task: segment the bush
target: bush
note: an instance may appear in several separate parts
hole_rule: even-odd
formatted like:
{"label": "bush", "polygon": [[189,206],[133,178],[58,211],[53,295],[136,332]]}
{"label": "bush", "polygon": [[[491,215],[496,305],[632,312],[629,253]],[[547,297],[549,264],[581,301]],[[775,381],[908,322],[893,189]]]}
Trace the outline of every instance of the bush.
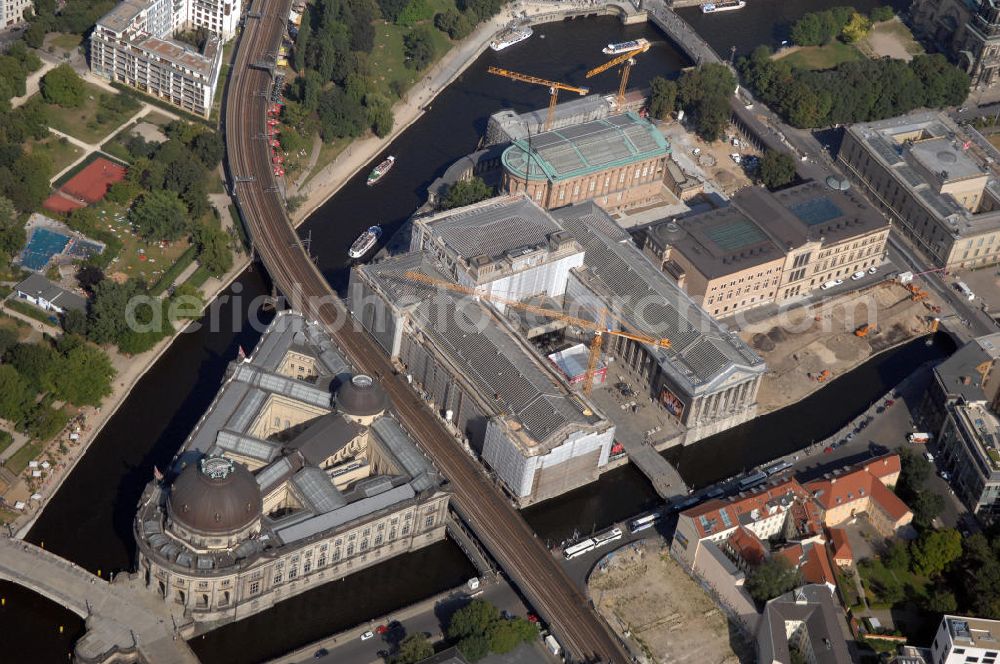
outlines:
{"label": "bush", "polygon": [[761,181],[767,188],[774,190],[789,184],[796,179],[795,163],[793,158],[786,153],[771,149],[767,149],[760,162],[758,175]]}
{"label": "bush", "polygon": [[41,78],[40,89],[42,96],[46,102],[69,108],[76,108],[83,104],[85,97],[85,88],[82,80],[68,64],[62,64],[49,71]]}
{"label": "bush", "polygon": [[873,8],[869,14],[870,18],[873,22],[881,22],[891,20],[896,16],[892,7],[887,5],[884,5]]}
{"label": "bush", "polygon": [[404,36],[404,52],[406,56],[406,66],[412,69],[421,70],[428,66],[434,57],[434,47],[430,31],[427,26],[418,26]]}

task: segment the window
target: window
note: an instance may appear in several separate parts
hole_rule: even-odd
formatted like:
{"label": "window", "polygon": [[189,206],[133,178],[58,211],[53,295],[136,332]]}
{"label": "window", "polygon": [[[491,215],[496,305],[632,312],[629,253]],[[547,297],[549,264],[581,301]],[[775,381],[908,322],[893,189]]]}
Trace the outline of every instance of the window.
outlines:
{"label": "window", "polygon": [[274,572],[273,583],[276,585],[282,583],[283,579],[283,572],[279,570]]}
{"label": "window", "polygon": [[433,526],[434,522],[434,515],[432,514],[433,515],[428,515],[425,520],[425,528],[429,528]]}
{"label": "window", "polygon": [[303,565],[303,574],[308,574],[311,570],[311,566],[312,564],[310,560],[306,560]]}
{"label": "window", "polygon": [[375,546],[380,546],[383,540],[383,536],[380,532],[380,534],[376,535],[374,542]]}
{"label": "window", "polygon": [[355,548],[353,543],[347,546],[346,553],[347,556],[351,556],[354,554]]}
{"label": "window", "polygon": [[291,580],[296,578],[298,572],[297,567],[290,567],[288,571],[288,579]]}
{"label": "window", "polygon": [[369,545],[369,539],[365,539],[361,541],[360,548],[361,551],[365,551],[367,550]]}
{"label": "window", "polygon": [[260,581],[252,581],[249,586],[249,592],[251,595],[255,595],[259,593],[260,589]]}

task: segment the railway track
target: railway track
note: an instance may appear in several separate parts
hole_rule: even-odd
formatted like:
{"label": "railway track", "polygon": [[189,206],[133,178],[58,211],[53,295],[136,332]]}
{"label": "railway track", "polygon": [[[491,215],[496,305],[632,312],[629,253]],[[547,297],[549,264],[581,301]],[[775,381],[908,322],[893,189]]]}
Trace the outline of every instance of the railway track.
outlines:
{"label": "railway track", "polygon": [[291,224],[273,178],[266,128],[266,113],[272,85],[271,72],[257,67],[262,61],[274,60],[285,26],[291,0],[257,0],[252,3],[237,45],[236,57],[224,99],[226,162],[231,189],[259,256],[277,286],[296,309],[324,325],[351,362],[361,370],[379,377],[402,423],[451,484],[454,505],[471,526],[476,535],[551,628],[572,658],[580,662],[628,662],[630,657],[529,526],[408,385],[395,374],[386,356],[363,331],[352,326],[347,310],[310,259]]}

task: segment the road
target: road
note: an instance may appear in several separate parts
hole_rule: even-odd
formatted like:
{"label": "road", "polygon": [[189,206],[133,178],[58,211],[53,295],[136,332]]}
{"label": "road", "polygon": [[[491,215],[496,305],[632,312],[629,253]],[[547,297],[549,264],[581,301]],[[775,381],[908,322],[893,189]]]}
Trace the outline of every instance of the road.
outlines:
{"label": "road", "polygon": [[290,4],[289,0],[267,2],[256,0],[248,10],[245,26],[238,40],[235,62],[224,99],[225,136],[229,182],[259,256],[280,290],[295,308],[324,326],[355,367],[380,379],[402,423],[451,484],[454,505],[484,545],[551,628],[574,659],[626,662],[631,658],[520,515],[488,479],[480,466],[455,442],[439,420],[395,372],[383,352],[360,330],[351,325],[348,312],[309,258],[287,216],[273,179],[266,134],[266,112],[272,88],[271,73],[258,65],[278,50]]}

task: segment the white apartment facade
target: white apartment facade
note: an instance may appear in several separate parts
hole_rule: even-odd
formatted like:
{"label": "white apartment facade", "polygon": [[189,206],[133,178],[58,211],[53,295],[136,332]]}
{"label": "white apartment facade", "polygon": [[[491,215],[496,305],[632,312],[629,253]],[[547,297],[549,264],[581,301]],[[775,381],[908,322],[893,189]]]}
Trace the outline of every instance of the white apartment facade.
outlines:
{"label": "white apartment facade", "polygon": [[0,25],[7,27],[17,24],[23,21],[25,12],[29,10],[33,10],[33,4],[32,0],[0,0]]}
{"label": "white apartment facade", "polygon": [[[241,0],[125,0],[98,21],[91,37],[91,69],[94,74],[114,82],[119,82],[166,101],[192,114],[209,118],[221,70],[222,44],[235,36],[242,10]],[[179,29],[206,28],[211,34],[201,51],[171,38]]]}

